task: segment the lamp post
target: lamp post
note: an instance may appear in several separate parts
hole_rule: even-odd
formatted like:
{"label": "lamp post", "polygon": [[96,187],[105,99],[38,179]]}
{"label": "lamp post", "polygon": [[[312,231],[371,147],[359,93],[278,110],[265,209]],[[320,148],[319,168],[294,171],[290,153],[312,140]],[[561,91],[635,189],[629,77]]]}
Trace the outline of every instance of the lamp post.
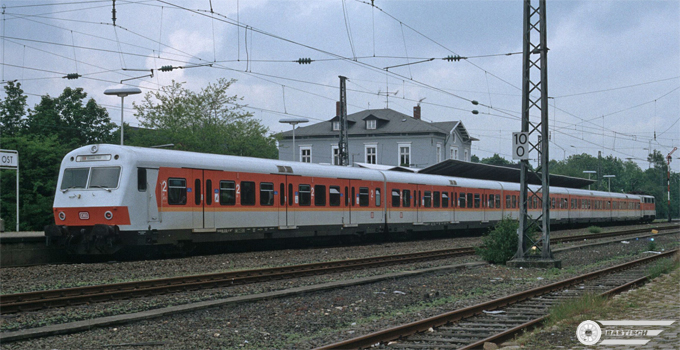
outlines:
{"label": "lamp post", "polygon": [[295,146],[295,126],[298,124],[305,123],[309,122],[309,120],[304,118],[284,118],[279,120],[280,123],[284,123],[289,124],[292,126],[293,137],[292,139],[293,157],[293,161],[297,161],[296,151]]}
{"label": "lamp post", "polygon": [[615,178],[617,176],[613,175],[603,175],[603,178],[607,178],[608,180],[608,192],[611,192],[611,181],[610,183],[611,178]]}
{"label": "lamp post", "polygon": [[121,145],[125,144],[124,143],[124,123],[123,125],[124,119],[124,97],[135,94],[140,94],[141,90],[138,88],[121,88],[117,89],[108,89],[104,91],[104,95],[115,95],[121,97],[121,123],[120,127],[121,133]]}
{"label": "lamp post", "polygon": [[[594,174],[598,172],[590,170],[586,170],[584,171],[583,172],[583,173],[587,173],[588,175],[588,180],[590,180],[590,174]],[[588,189],[590,190],[590,183]]]}

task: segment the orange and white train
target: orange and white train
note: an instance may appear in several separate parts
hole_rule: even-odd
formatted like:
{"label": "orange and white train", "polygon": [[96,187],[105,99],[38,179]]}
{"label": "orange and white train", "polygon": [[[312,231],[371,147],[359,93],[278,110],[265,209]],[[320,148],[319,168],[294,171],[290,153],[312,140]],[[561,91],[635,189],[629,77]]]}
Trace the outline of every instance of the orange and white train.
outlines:
{"label": "orange and white train", "polygon": [[[506,216],[519,217],[519,184],[463,178],[242,157],[104,144],[81,147],[67,154],[62,162],[53,208],[55,224],[45,227],[48,243],[66,246],[74,254],[111,254],[126,248],[185,250],[198,245],[237,244],[242,241],[273,240],[321,237],[373,237],[384,238],[405,234],[412,235],[427,231],[450,231],[491,226]],[[655,202],[651,196],[551,187],[550,217],[553,224],[652,221],[655,217]],[[529,214],[540,215],[541,203],[536,199],[528,203]]]}

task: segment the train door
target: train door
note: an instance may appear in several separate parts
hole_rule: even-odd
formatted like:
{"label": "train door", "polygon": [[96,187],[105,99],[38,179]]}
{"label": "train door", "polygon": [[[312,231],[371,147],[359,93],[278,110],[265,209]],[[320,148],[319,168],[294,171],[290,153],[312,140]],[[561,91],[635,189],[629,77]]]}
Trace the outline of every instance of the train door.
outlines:
{"label": "train door", "polygon": [[456,223],[458,222],[457,218],[458,198],[458,188],[454,187],[450,187],[451,205],[451,223]]}
{"label": "train door", "polygon": [[138,168],[138,176],[141,177],[143,176],[146,179],[139,179],[140,182],[146,183],[145,192],[146,190],[147,208],[147,222],[160,222],[161,220],[156,193],[156,185],[158,178],[159,169],[152,169]]}
{"label": "train door", "polygon": [[202,229],[203,227],[203,170],[197,170],[195,169],[191,171],[192,177],[191,183],[187,185],[187,201],[192,209],[193,227],[195,229]]}
{"label": "train door", "polygon": [[355,225],[352,216],[352,207],[358,204],[358,194],[357,189],[354,188],[350,180],[341,180],[341,196],[342,200],[341,203],[344,207],[343,214],[343,225],[347,227]]}
{"label": "train door", "polygon": [[489,222],[491,218],[492,212],[490,209],[489,200],[489,195],[493,193],[492,192],[491,190],[486,189],[482,191],[481,205],[483,212],[482,222],[484,223],[488,223]]}
{"label": "train door", "polygon": [[299,193],[297,188],[299,184],[295,181],[298,177],[294,176],[284,175],[279,185],[279,189],[283,192],[280,194],[284,197],[280,199],[280,204],[282,204],[279,208],[279,226],[282,228],[296,228],[295,212],[295,208],[299,203]]}
{"label": "train door", "polygon": [[203,190],[204,188],[203,213],[203,229],[215,229],[215,213],[216,209],[219,205],[219,181],[218,172],[205,170],[204,173]]}
{"label": "train door", "polygon": [[429,202],[427,206],[431,206],[431,186],[417,185],[416,190],[413,196],[415,199],[413,204],[415,208],[416,214],[416,219],[415,224],[422,224],[425,219],[425,215],[426,211],[424,210],[426,206],[426,199],[424,195],[425,193],[429,192],[429,196],[427,199]]}
{"label": "train door", "polygon": [[278,208],[278,225],[280,228],[287,227],[287,186],[286,175],[278,177],[275,187],[278,194],[277,202]]}

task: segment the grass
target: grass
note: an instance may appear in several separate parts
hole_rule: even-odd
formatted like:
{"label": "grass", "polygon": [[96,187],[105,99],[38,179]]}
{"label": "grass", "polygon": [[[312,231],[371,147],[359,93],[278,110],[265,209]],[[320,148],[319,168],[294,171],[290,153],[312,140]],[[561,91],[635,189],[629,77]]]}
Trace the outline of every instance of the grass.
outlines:
{"label": "grass", "polygon": [[602,230],[602,228],[598,226],[591,226],[587,228],[590,233],[596,234],[601,232]]}
{"label": "grass", "polygon": [[551,326],[562,320],[569,320],[577,324],[584,320],[587,315],[599,310],[603,308],[607,300],[606,298],[592,293],[587,293],[578,298],[569,300],[554,306],[550,310],[550,315],[547,322],[547,325]]}

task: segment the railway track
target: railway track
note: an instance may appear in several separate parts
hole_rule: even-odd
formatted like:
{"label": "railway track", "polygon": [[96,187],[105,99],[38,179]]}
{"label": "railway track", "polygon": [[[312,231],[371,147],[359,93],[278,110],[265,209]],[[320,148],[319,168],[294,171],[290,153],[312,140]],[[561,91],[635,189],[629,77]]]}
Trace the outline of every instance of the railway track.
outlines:
{"label": "railway track", "polygon": [[[351,270],[371,268],[475,254],[474,247],[464,247],[406,254],[381,256],[366,258],[257,269],[178,277],[91,286],[10,294],[0,296],[0,314],[7,314],[88,303],[108,301],[194,290],[204,289],[301,277]],[[640,229],[557,238],[553,238],[553,242],[557,241],[562,242],[578,241],[646,232],[650,229]],[[677,225],[656,228],[660,230],[678,229]]]}
{"label": "railway track", "polygon": [[474,349],[483,347],[485,342],[495,342],[506,339],[522,330],[539,324],[548,317],[550,307],[565,300],[576,298],[587,293],[599,294],[605,296],[614,294],[646,281],[646,265],[660,258],[669,257],[678,252],[678,248],[661,254],[640,259],[511,295],[501,298],[396,327],[337,343],[321,347],[317,349],[356,349],[374,347],[378,344],[387,349],[429,349],[434,348],[461,349]]}

